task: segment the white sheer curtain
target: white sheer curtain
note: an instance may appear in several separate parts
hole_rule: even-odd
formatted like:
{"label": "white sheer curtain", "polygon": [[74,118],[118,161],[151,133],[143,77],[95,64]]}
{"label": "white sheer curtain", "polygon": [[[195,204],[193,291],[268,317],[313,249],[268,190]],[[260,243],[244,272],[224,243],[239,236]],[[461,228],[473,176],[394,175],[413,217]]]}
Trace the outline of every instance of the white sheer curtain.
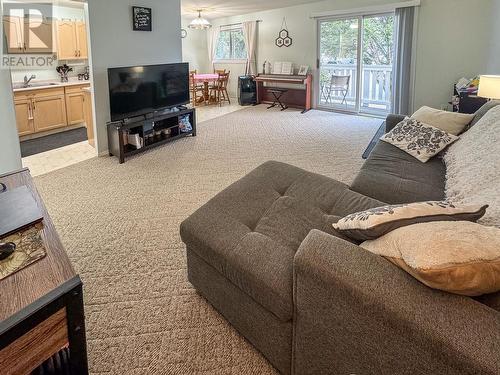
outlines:
{"label": "white sheer curtain", "polygon": [[220,29],[219,27],[213,27],[213,28],[207,31],[207,38],[208,54],[209,60],[212,65],[214,68],[214,64],[218,40],[219,39]]}
{"label": "white sheer curtain", "polygon": [[247,53],[246,74],[256,74],[257,70],[256,65],[256,54],[257,32],[257,21],[250,21],[248,22],[243,22],[242,25],[243,34]]}
{"label": "white sheer curtain", "polygon": [[392,107],[392,112],[396,114],[408,115],[411,109],[412,86],[411,82],[412,70],[412,58],[415,11],[415,7],[407,7],[403,8],[397,8],[395,12],[395,24],[396,28],[395,32],[393,74]]}

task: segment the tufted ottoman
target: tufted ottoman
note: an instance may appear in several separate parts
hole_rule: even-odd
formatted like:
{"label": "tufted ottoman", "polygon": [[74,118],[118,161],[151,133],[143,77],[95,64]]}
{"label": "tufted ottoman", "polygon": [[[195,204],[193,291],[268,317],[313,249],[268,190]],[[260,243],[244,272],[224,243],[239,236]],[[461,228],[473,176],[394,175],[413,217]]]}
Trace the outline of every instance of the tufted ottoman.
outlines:
{"label": "tufted ottoman", "polygon": [[291,373],[293,306],[293,260],[299,246],[313,228],[338,236],[331,224],[347,214],[383,205],[383,203],[350,190],[348,186],[335,180],[278,162],[267,162],[217,195],[181,224],[181,236],[187,247],[188,275],[190,281],[201,295],[206,299],[283,374]]}

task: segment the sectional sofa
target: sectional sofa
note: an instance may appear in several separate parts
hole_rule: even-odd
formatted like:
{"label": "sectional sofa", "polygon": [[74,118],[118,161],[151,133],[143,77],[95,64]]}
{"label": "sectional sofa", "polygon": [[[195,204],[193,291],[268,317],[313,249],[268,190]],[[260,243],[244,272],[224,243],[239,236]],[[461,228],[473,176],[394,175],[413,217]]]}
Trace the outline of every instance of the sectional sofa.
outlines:
{"label": "sectional sofa", "polygon": [[[181,236],[187,247],[188,277],[195,288],[251,343],[283,374],[441,374],[500,374],[500,293],[475,299],[442,292],[428,288],[386,260],[362,249],[355,243],[334,230],[331,224],[348,214],[383,205],[441,199],[445,196],[445,166],[439,156],[424,164],[390,144],[379,142],[351,186],[280,162],[267,162],[216,196],[181,224]],[[400,121],[402,117],[389,115],[386,122],[388,131]]]}

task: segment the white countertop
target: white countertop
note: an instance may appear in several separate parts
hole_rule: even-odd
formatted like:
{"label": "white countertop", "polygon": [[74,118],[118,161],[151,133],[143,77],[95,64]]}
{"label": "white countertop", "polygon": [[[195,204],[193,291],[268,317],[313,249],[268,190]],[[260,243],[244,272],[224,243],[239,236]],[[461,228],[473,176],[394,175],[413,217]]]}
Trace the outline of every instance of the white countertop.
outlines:
{"label": "white countertop", "polygon": [[[68,82],[63,83],[57,80],[43,81],[33,80],[30,84],[40,84],[40,86],[23,88],[17,88],[13,89],[13,92],[18,92],[38,90],[42,89],[55,88],[65,87],[69,86],[86,85],[90,85],[90,81],[79,80],[75,77],[71,77]],[[22,82],[14,82],[13,85],[22,85]]]}

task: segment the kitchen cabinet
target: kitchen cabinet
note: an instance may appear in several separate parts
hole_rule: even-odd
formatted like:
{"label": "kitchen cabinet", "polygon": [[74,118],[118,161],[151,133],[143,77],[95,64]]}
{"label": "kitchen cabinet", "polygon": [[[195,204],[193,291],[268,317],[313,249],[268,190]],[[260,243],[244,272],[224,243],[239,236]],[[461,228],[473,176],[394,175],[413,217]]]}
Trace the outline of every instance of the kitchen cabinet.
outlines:
{"label": "kitchen cabinet", "polygon": [[33,99],[33,112],[35,132],[41,132],[68,126],[67,125],[66,106],[64,88],[58,88],[54,89],[36,90]]}
{"label": "kitchen cabinet", "polygon": [[81,21],[57,21],[57,30],[58,60],[63,60],[88,59],[88,46],[86,24]]}
{"label": "kitchen cabinet", "polygon": [[88,87],[88,85],[85,86],[67,87],[65,91],[66,93],[66,105],[68,125],[72,125],[79,124],[85,122],[85,116],[84,118],[85,108],[85,94],[83,90],[84,87]]}
{"label": "kitchen cabinet", "polygon": [[32,99],[23,97],[15,100],[15,106],[16,120],[19,136],[22,136],[32,134],[35,132],[34,127],[33,115],[32,106]]}
{"label": "kitchen cabinet", "polygon": [[18,17],[14,16],[4,16],[3,19],[4,30],[6,41],[7,52],[12,54],[13,53],[24,53],[24,29],[23,18]]}
{"label": "kitchen cabinet", "polygon": [[77,39],[78,53],[78,57],[81,59],[87,59],[88,57],[88,46],[87,31],[86,24],[83,22],[76,22],[76,33]]}
{"label": "kitchen cabinet", "polygon": [[55,40],[53,39],[54,31],[54,23],[52,19],[30,19],[25,17],[9,16],[4,16],[3,19],[5,38],[7,47],[7,52],[11,54],[53,53],[55,50]]}
{"label": "kitchen cabinet", "polygon": [[55,47],[56,42],[55,37],[55,28],[52,19],[33,20],[29,19],[24,19],[25,29],[25,35],[24,52],[32,54],[41,53],[52,53],[56,50]]}
{"label": "kitchen cabinet", "polygon": [[16,115],[16,119],[19,135],[22,136],[42,132],[59,128],[66,127],[67,123],[65,98],[64,87],[59,88],[55,88],[16,92],[14,96]]}
{"label": "kitchen cabinet", "polygon": [[[23,136],[72,126],[87,123],[92,120],[92,115],[88,116],[86,112],[92,113],[92,104],[91,99],[86,100],[86,92],[90,87],[89,83],[81,84],[39,89],[16,91],[14,95],[17,125],[19,136]],[[93,132],[93,124],[90,124],[91,129]]]}

